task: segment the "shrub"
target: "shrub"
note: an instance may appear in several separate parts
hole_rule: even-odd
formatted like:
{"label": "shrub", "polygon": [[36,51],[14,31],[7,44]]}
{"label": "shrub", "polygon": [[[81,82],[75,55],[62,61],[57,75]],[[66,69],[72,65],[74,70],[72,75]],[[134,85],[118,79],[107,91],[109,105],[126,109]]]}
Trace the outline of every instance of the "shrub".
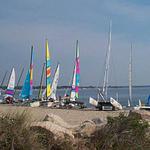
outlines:
{"label": "shrub", "polygon": [[30,127],[30,122],[28,118],[29,115],[30,117],[30,114],[25,111],[23,113],[7,114],[1,115],[0,118],[0,150],[45,150],[71,150],[73,149],[73,145],[69,138],[68,139],[67,135],[65,139],[55,139],[53,133],[43,128],[39,127]]}
{"label": "shrub", "polygon": [[111,149],[114,150],[121,150],[132,149],[130,150],[141,149],[146,150],[150,149],[150,139],[147,133],[149,129],[149,127],[148,122],[144,121],[141,116],[142,115],[132,112],[127,116],[121,114],[117,117],[108,117],[108,122],[106,126],[99,130],[93,133],[92,137],[88,140],[87,145],[92,149],[96,148],[98,150],[102,150],[100,149],[107,150]]}
{"label": "shrub", "polygon": [[31,133],[29,126],[29,122],[27,122],[27,115],[29,115],[25,112],[21,113],[1,115],[0,118],[0,149],[5,150],[15,149],[16,150],[26,150],[35,149],[40,146],[39,145],[35,140],[34,134]]}

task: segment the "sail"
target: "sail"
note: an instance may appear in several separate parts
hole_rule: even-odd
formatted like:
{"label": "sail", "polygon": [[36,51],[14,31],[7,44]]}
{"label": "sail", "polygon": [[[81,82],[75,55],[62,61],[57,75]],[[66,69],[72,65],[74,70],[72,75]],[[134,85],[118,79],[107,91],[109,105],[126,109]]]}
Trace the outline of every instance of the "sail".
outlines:
{"label": "sail", "polygon": [[74,68],[72,81],[71,92],[70,99],[71,101],[75,101],[76,97],[75,86],[76,88],[76,66],[75,64]]}
{"label": "sail", "polygon": [[80,68],[79,55],[79,46],[78,41],[77,39],[76,48],[76,80],[75,93],[77,100],[79,97],[79,89],[80,75]]}
{"label": "sail", "polygon": [[21,98],[25,99],[29,99],[30,97],[30,71],[28,71],[26,77],[23,87],[21,93]]}
{"label": "sail", "polygon": [[31,53],[30,64],[30,68],[28,72],[27,71],[26,79],[25,79],[23,87],[20,96],[21,94],[21,98],[26,99],[30,99],[32,95],[33,81],[33,46],[31,46]]}
{"label": "sail", "polygon": [[5,91],[6,97],[8,96],[13,97],[14,93],[15,81],[15,72],[14,67],[12,70],[8,84],[6,92]]}
{"label": "sail", "polygon": [[40,86],[38,94],[38,99],[42,99],[43,95],[42,97],[42,90],[43,80],[45,67],[45,62],[43,65],[41,77],[40,84]]}
{"label": "sail", "polygon": [[51,65],[50,56],[48,44],[48,40],[46,40],[46,98],[48,98],[51,94]]}
{"label": "sail", "polygon": [[52,90],[50,97],[51,98],[55,100],[56,100],[56,95],[57,87],[59,78],[59,74],[60,66],[58,63],[54,76],[54,77],[51,88],[51,92]]}
{"label": "sail", "polygon": [[31,53],[30,66],[30,97],[32,95],[33,83],[33,45],[31,48]]}
{"label": "sail", "polygon": [[76,51],[75,64],[73,74],[72,82],[71,91],[70,100],[73,101],[74,101],[79,98],[79,89],[80,75],[80,68],[79,53],[79,44],[77,39],[76,46]]}

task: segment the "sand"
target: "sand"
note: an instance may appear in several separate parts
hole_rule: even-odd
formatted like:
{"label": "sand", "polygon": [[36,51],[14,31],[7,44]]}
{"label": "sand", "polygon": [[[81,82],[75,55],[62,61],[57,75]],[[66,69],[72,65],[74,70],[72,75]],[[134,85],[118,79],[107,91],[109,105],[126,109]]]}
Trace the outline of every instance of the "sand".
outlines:
{"label": "sand", "polygon": [[118,116],[120,112],[127,114],[130,112],[126,110],[118,111],[103,111],[81,110],[62,109],[55,109],[39,107],[35,108],[19,106],[6,105],[2,104],[4,105],[0,105],[0,113],[8,113],[21,112],[25,110],[27,110],[31,116],[29,117],[34,121],[42,121],[45,117],[48,114],[52,114],[56,115],[60,117],[66,122],[71,125],[76,125],[80,124],[85,121],[90,120],[97,118],[99,118],[103,121],[101,122],[106,122],[107,120],[107,116]]}

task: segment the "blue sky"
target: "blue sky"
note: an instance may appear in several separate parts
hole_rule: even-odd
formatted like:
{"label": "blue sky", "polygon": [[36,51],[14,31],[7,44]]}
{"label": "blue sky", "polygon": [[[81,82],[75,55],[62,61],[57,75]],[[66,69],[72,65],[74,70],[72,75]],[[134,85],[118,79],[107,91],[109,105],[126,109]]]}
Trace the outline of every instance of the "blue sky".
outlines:
{"label": "blue sky", "polygon": [[147,0],[78,0],[25,0],[1,0],[0,11],[0,73],[0,81],[6,70],[10,70],[13,66],[15,67],[17,76],[22,67],[28,68],[29,64],[31,44],[34,44],[35,49],[34,60],[34,82],[36,85],[39,83],[42,66],[44,60],[45,44],[45,40],[47,37],[49,41],[49,45],[52,57],[52,72],[53,74],[58,61],[61,65],[60,85],[67,85],[72,75],[75,51],[75,41],[79,39],[80,49],[81,75],[81,85],[102,85],[104,72],[104,64],[107,47],[108,31],[109,20],[111,19],[113,23],[112,30],[112,44],[110,74],[110,85],[128,85],[128,69],[130,46],[131,40],[133,44],[133,84],[138,85],[144,85],[142,84],[150,85],[150,65],[149,61],[150,53],[150,2]]}

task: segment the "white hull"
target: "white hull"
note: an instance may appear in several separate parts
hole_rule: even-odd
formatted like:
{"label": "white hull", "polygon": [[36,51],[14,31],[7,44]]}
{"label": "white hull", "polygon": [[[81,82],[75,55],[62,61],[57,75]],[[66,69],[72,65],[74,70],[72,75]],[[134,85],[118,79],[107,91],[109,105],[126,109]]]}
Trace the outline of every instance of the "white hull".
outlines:
{"label": "white hull", "polygon": [[150,110],[150,106],[140,106],[140,109],[149,110]]}
{"label": "white hull", "polygon": [[31,105],[29,106],[34,107],[39,107],[40,105],[40,101],[36,101],[29,104]]}
{"label": "white hull", "polygon": [[110,99],[110,103],[116,108],[120,110],[124,109],[123,108],[121,104],[111,97]]}
{"label": "white hull", "polygon": [[89,99],[89,103],[94,106],[96,106],[94,107],[98,106],[98,101],[91,97]]}
{"label": "white hull", "polygon": [[[110,102],[110,103],[115,109],[122,110],[123,108],[121,104],[111,97],[110,99],[111,100],[106,102],[107,104],[108,102],[108,104],[105,105],[109,105],[109,103]],[[97,103],[99,103],[98,100],[93,99],[95,98],[90,97],[89,99],[89,103],[94,106],[96,107],[100,104]],[[105,102],[104,102],[104,103],[105,103]]]}

